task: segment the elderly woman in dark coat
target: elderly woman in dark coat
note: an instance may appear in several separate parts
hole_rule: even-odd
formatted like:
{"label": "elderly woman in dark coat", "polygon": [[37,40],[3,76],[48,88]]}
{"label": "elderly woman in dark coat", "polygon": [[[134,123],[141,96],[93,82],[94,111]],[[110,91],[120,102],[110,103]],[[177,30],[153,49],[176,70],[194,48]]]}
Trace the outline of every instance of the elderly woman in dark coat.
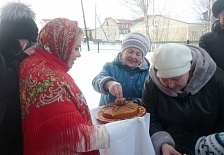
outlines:
{"label": "elderly woman in dark coat", "polygon": [[224,131],[224,73],[221,69],[217,68],[215,63],[207,53],[206,51],[199,47],[190,45],[184,45],[171,43],[163,45],[155,50],[152,54],[150,59],[151,63],[150,76],[146,81],[143,89],[142,100],[144,106],[150,114],[151,119],[150,122],[150,134],[157,155],[163,154],[170,155],[190,154],[195,155],[195,146],[196,142],[200,137],[209,135],[216,132]]}

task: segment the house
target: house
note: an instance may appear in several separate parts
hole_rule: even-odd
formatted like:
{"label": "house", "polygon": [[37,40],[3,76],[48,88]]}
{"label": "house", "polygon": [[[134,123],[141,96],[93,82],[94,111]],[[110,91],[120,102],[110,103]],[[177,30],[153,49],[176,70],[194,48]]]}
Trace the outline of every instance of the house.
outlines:
{"label": "house", "polygon": [[133,25],[133,21],[132,20],[122,19],[115,19],[115,20],[117,23],[119,27],[119,33],[124,35],[130,32],[130,27],[134,26]]}
{"label": "house", "polygon": [[114,19],[110,17],[106,18],[103,24],[99,27],[95,29],[91,29],[87,30],[87,35],[88,33],[89,40],[95,41],[112,42],[120,42],[125,34],[129,33],[130,32],[130,28],[132,25],[132,20],[120,19]]}
{"label": "house", "polygon": [[[198,41],[200,36],[206,31],[206,27],[202,25],[204,24],[198,23],[189,23],[182,21],[177,20],[163,16],[159,15],[155,15],[153,16],[149,16],[148,21],[149,29],[149,33],[151,41],[155,43],[156,42],[181,42],[194,41]],[[139,32],[145,34],[146,34],[146,21],[138,21],[137,23],[130,28],[131,32]]]}
{"label": "house", "polygon": [[[207,32],[206,27],[206,26],[201,23],[189,23],[160,15],[148,15],[148,24],[150,40],[154,43],[175,42],[198,42],[200,36],[206,32]],[[121,42],[125,34],[129,33],[130,32],[139,32],[145,34],[146,34],[146,21],[144,21],[144,18],[139,18],[134,20],[120,19],[114,19],[108,16],[100,26],[94,29],[88,29],[87,32],[88,37],[89,41],[94,41],[94,42],[98,41],[103,42]],[[42,19],[42,25],[46,24],[51,19]],[[85,35],[84,38],[85,40]]]}

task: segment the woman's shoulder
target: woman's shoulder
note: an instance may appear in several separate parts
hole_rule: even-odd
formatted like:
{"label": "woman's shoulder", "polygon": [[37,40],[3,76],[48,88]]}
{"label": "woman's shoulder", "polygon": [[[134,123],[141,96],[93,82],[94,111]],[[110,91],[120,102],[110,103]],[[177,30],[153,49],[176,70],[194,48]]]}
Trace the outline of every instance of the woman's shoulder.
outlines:
{"label": "woman's shoulder", "polygon": [[201,39],[208,39],[215,35],[215,32],[211,31],[213,32],[208,32],[204,34],[199,38]]}
{"label": "woman's shoulder", "polygon": [[224,72],[221,68],[217,67],[215,72],[213,76],[214,79],[223,81],[224,83]]}
{"label": "woman's shoulder", "polygon": [[111,70],[113,70],[117,68],[120,68],[120,66],[114,61],[110,62],[106,62],[103,67],[104,68]]}

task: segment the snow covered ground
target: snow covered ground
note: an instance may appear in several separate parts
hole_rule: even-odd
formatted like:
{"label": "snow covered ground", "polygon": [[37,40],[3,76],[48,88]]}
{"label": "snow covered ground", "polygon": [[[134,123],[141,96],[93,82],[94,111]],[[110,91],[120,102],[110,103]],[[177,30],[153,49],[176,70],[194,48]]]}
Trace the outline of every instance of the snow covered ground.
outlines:
{"label": "snow covered ground", "polygon": [[[90,109],[97,107],[99,105],[100,93],[98,93],[93,89],[92,85],[92,81],[95,76],[100,72],[102,68],[105,63],[113,60],[118,53],[120,51],[121,47],[120,45],[100,45],[100,50],[98,54],[97,46],[92,44],[90,44],[90,51],[87,50],[87,46],[82,46],[81,57],[76,59],[72,69],[70,69],[69,73],[73,78],[83,93],[87,101],[88,105]],[[150,54],[147,54],[147,58],[148,56]]]}

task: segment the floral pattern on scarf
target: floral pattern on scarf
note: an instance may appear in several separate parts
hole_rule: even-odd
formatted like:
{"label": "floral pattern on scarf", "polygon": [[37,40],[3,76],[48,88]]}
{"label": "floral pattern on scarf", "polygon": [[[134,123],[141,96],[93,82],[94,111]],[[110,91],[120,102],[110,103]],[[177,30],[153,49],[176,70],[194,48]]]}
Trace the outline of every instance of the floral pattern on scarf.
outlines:
{"label": "floral pattern on scarf", "polygon": [[[44,49],[37,48],[34,53],[25,59],[20,66],[20,84],[21,104],[23,124],[22,123],[24,139],[24,155],[51,155],[62,155],[60,154],[69,155],[97,155],[99,151],[81,152],[77,152],[77,146],[81,139],[85,139],[83,146],[87,150],[89,149],[91,144],[90,140],[91,134],[94,134],[94,129],[92,124],[89,110],[84,96],[76,84],[71,76],[67,73],[68,69],[66,62],[69,58],[72,49],[78,33],[76,33],[77,28],[71,20],[59,18],[52,21],[45,25],[41,31],[39,36],[38,47],[45,47]],[[48,52],[45,48],[49,48]]]}
{"label": "floral pattern on scarf", "polygon": [[72,49],[76,38],[80,35],[81,31],[81,30],[78,26],[77,28],[77,24],[75,21],[67,20],[63,18],[57,18],[53,20],[45,25],[44,27],[40,32],[38,42],[38,47],[40,47],[40,48],[48,51],[54,55],[56,57],[67,64],[68,61],[71,54]]}

